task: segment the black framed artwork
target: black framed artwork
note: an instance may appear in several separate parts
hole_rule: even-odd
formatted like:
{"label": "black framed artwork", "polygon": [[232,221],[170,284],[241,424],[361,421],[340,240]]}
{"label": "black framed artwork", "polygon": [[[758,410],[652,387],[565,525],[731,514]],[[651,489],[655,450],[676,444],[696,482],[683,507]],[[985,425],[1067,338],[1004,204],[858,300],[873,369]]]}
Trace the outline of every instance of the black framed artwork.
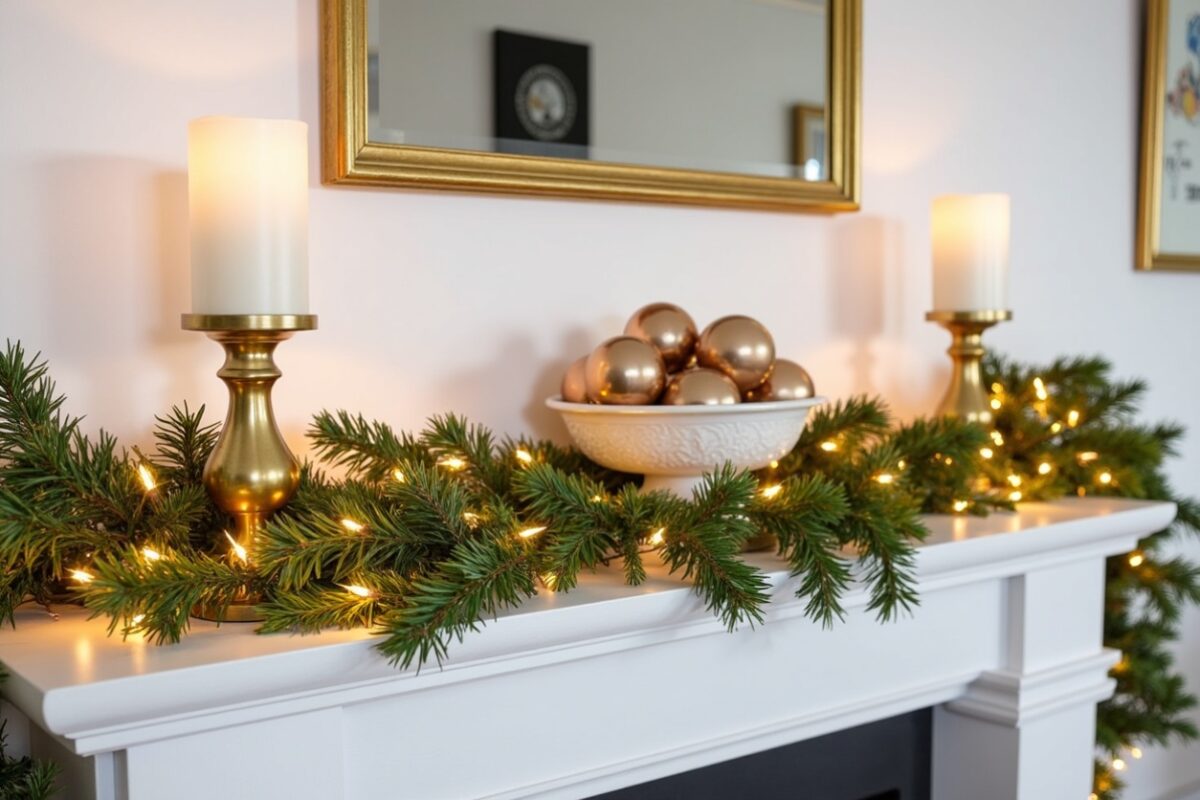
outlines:
{"label": "black framed artwork", "polygon": [[590,47],[586,44],[496,29],[493,40],[494,58],[494,132],[497,152],[587,158],[590,144]]}

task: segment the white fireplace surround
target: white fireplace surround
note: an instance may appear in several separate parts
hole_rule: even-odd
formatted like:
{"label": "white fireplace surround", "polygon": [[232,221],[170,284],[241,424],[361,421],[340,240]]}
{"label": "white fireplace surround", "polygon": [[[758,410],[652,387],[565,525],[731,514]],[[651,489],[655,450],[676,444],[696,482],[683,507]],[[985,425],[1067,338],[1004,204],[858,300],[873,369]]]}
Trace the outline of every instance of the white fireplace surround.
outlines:
{"label": "white fireplace surround", "polygon": [[1138,537],[1167,526],[1176,511],[1171,504],[1091,499],[1029,505],[985,518],[928,517],[932,534],[917,554],[921,608],[897,623],[880,625],[865,609],[867,594],[858,586],[847,596],[848,620],[827,631],[805,618],[783,565],[769,554],[748,556],[768,573],[774,596],[765,625],[728,634],[687,587],[655,570],[644,587],[625,587],[614,573],[591,575],[568,595],[541,595],[453,646],[448,663],[400,673],[376,653],[373,636],[357,630],[304,637],[254,635],[250,626],[197,623],[181,645],[165,647],[105,637],[104,622],[67,607],[56,622],[36,606],[21,609],[16,630],[0,631],[0,658],[12,672],[4,710],[14,744],[61,760],[70,796],[126,800],[213,798],[581,798],[925,707],[934,706],[933,779],[936,800],[1084,800],[1090,791],[1095,704],[1113,692],[1108,672],[1119,655],[1100,646],[1105,557],[1132,550]]}

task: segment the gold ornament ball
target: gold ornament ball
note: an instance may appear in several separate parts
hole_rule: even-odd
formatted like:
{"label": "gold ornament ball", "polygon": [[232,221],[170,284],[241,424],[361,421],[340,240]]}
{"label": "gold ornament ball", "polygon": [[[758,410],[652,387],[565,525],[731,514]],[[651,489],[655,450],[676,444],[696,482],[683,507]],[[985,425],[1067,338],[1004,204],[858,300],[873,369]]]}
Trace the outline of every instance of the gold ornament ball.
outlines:
{"label": "gold ornament ball", "polygon": [[739,403],[741,398],[740,393],[735,383],[723,373],[716,370],[704,368],[697,368],[677,374],[671,378],[663,394],[661,402],[665,405],[727,405]]}
{"label": "gold ornament ball", "polygon": [[655,346],[662,357],[668,372],[676,372],[686,367],[693,354],[698,338],[697,328],[691,316],[681,308],[669,303],[653,303],[638,310],[628,321],[624,330],[625,335],[645,340]]}
{"label": "gold ornament ball", "polygon": [[619,405],[646,405],[655,403],[666,385],[666,371],[661,357],[654,346],[640,339],[628,336],[618,336],[610,339],[597,346],[587,358],[585,365],[585,375],[587,398],[594,402]]}
{"label": "gold ornament ball", "polygon": [[762,385],[746,392],[743,398],[749,402],[794,400],[812,398],[815,394],[815,388],[811,376],[804,368],[795,362],[784,359],[777,359],[770,376]]}
{"label": "gold ornament ball", "polygon": [[573,361],[564,374],[561,385],[561,396],[563,401],[574,403],[584,403],[588,401],[586,388],[585,369],[587,355]]}
{"label": "gold ornament ball", "polygon": [[718,370],[730,377],[743,393],[760,385],[770,376],[775,359],[775,346],[772,336],[762,324],[747,316],[735,315],[721,318],[710,324],[701,334],[696,353],[700,366]]}

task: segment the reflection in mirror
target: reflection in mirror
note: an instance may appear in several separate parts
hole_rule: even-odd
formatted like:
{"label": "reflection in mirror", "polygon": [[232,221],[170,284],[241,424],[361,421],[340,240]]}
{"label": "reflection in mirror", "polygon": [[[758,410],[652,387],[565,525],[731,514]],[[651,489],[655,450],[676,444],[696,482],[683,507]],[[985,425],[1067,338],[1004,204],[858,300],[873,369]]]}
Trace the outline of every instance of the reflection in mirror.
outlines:
{"label": "reflection in mirror", "polygon": [[374,142],[817,180],[827,180],[826,106],[828,29],[826,0],[386,0],[369,0],[367,8],[368,140]]}

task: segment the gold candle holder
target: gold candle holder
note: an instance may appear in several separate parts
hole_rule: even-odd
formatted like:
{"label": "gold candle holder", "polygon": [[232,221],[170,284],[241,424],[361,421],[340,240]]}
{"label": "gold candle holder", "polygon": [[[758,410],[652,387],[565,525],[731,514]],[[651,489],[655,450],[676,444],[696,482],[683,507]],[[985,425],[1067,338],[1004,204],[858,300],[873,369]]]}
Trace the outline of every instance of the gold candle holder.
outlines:
{"label": "gold candle holder", "polygon": [[[277,345],[298,332],[317,328],[317,315],[220,315],[186,314],[182,316],[182,329],[204,332],[225,349],[225,362],[217,374],[227,385],[230,399],[226,419],[213,453],[204,467],[203,481],[217,507],[236,518],[235,532],[230,534],[237,546],[234,550],[253,563],[256,533],[267,516],[287,503],[298,487],[301,467],[279,433],[271,402],[271,388],[282,374],[272,358]],[[247,588],[228,609],[199,606],[192,610],[195,617],[219,621],[260,621],[256,606],[260,598]]]}
{"label": "gold candle holder", "polygon": [[981,361],[986,351],[982,343],[982,335],[985,330],[1000,322],[1011,320],[1012,312],[1008,310],[981,310],[977,311],[931,311],[926,313],[926,319],[939,324],[951,333],[952,343],[947,351],[953,362],[951,381],[937,411],[939,415],[956,417],[986,425],[991,423],[993,417],[986,388],[983,383]]}

